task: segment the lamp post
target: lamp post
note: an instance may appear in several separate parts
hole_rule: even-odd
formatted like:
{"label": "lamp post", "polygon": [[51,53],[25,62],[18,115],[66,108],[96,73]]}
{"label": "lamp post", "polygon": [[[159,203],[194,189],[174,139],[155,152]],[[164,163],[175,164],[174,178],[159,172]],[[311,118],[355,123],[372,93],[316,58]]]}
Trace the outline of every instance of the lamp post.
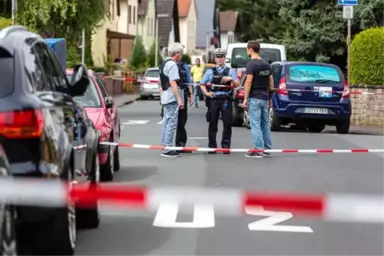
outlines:
{"label": "lamp post", "polygon": [[168,18],[169,16],[169,14],[157,14],[156,19],[156,26],[155,31],[156,29],[155,34],[156,32],[155,39],[155,65],[157,68],[158,64],[158,50],[159,46],[158,43],[159,45],[158,32],[159,28],[158,24],[159,18]]}

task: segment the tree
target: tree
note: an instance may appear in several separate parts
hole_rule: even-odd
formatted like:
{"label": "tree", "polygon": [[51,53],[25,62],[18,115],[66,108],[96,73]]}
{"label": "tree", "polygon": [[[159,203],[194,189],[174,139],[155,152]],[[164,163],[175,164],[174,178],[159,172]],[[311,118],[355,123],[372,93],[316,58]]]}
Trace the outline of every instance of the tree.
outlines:
{"label": "tree", "polygon": [[384,29],[383,27],[380,28],[373,28],[365,30],[360,33],[356,36],[352,42],[351,49],[351,68],[352,66],[350,82],[354,85],[378,85],[382,86],[384,82]]}
{"label": "tree", "polygon": [[134,44],[131,55],[129,61],[129,66],[136,70],[145,67],[147,59],[147,56],[145,48],[143,44],[142,38],[140,36],[136,36],[134,43]]}
{"label": "tree", "polygon": [[[156,43],[155,39],[152,44],[149,50],[147,58],[146,65],[148,67],[154,67],[156,66],[155,61],[155,57]],[[163,60],[163,59],[160,53],[160,50],[158,50],[158,66]]]}
{"label": "tree", "polygon": [[183,54],[182,58],[182,62],[184,62],[186,64],[191,64],[191,57],[187,54]]}

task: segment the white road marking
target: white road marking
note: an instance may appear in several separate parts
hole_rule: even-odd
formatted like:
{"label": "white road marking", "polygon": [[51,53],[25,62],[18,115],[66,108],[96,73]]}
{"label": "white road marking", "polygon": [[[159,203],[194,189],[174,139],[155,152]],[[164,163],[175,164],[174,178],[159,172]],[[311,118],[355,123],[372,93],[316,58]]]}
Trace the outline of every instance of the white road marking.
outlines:
{"label": "white road marking", "polygon": [[288,232],[311,233],[313,233],[313,231],[310,227],[306,226],[302,226],[280,225],[274,225],[282,222],[292,218],[293,217],[292,213],[288,212],[282,212],[266,211],[261,207],[246,207],[246,213],[251,215],[260,216],[266,216],[267,218],[251,223],[248,226],[249,230],[254,231],[269,231]]}
{"label": "white road marking", "polygon": [[207,137],[188,137],[189,139],[202,140],[206,140],[209,138]]}
{"label": "white road marking", "polygon": [[121,123],[124,125],[140,125],[149,123],[149,120],[128,120],[128,122]]}
{"label": "white road marking", "polygon": [[162,120],[157,123],[158,124],[162,124],[163,122],[163,120]]}
{"label": "white road marking", "polygon": [[159,206],[153,225],[158,227],[173,228],[211,228],[215,226],[215,221],[214,210],[213,205],[200,205],[196,204],[194,207],[193,222],[176,222],[179,209],[179,205],[176,203],[164,203]]}

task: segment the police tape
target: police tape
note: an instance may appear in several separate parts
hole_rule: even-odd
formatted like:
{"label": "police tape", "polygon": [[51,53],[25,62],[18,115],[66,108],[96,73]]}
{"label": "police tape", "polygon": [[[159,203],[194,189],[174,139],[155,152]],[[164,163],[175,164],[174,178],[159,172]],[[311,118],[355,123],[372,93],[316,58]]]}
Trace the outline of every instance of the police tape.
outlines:
{"label": "police tape", "polygon": [[75,150],[79,150],[87,148],[87,145],[84,144],[82,145],[73,146],[74,151]]}
{"label": "police tape", "polygon": [[[312,89],[284,89],[284,91],[291,92],[301,93],[302,92],[329,93],[342,94],[346,92],[342,91],[326,90]],[[384,95],[384,92],[365,92],[353,91],[349,91],[349,94],[354,95]],[[143,80],[131,78],[125,78],[125,81],[135,82],[144,83],[154,83],[158,84],[160,80]],[[230,88],[234,89],[239,87],[232,86],[215,84],[206,84],[203,86],[210,87]],[[187,85],[191,85],[195,87],[201,86],[201,84],[199,83],[184,83]],[[279,91],[279,89],[276,90]]]}
{"label": "police tape", "polygon": [[109,145],[122,147],[143,149],[162,150],[192,151],[201,152],[234,153],[253,153],[251,152],[260,153],[264,152],[273,153],[384,153],[384,149],[366,149],[362,148],[348,149],[251,149],[229,148],[210,148],[188,147],[176,147],[156,145],[138,144],[127,143],[105,142],[101,142],[100,145]]}
{"label": "police tape", "polygon": [[77,206],[86,208],[95,204],[96,201],[110,205],[131,209],[138,209],[150,212],[156,212],[161,204],[177,204],[189,207],[197,205],[212,206],[217,214],[228,216],[241,216],[250,208],[262,208],[269,211],[287,211],[299,215],[336,221],[350,221],[361,222],[384,223],[384,199],[382,195],[318,194],[305,194],[282,192],[277,193],[248,191],[219,188],[173,187],[151,187],[102,184],[92,188],[80,185],[69,186],[63,182],[50,180],[13,178],[14,179],[0,179],[0,202],[9,204],[46,207],[61,207],[66,205],[70,202],[76,202]]}

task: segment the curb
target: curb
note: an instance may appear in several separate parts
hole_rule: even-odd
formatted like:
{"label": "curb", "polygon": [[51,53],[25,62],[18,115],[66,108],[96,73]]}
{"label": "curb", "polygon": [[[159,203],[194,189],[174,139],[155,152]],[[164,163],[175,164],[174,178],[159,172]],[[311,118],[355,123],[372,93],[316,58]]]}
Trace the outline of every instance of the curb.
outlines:
{"label": "curb", "polygon": [[128,105],[129,105],[140,99],[140,96],[139,96],[135,97],[135,98],[124,102],[119,104],[117,107],[118,108]]}

